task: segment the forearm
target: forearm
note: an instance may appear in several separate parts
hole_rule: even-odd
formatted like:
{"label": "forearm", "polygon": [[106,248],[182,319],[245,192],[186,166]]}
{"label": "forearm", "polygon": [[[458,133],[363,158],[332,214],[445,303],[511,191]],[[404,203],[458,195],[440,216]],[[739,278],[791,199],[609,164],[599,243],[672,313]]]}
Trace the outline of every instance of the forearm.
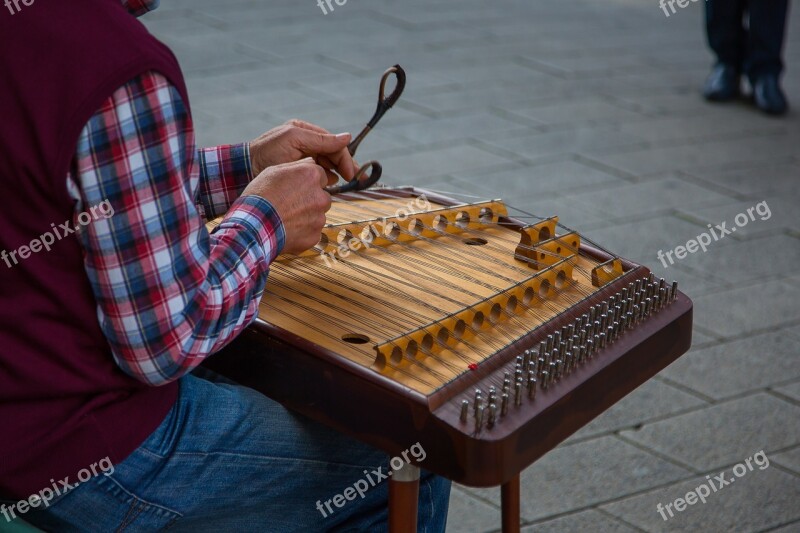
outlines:
{"label": "forearm", "polygon": [[[179,378],[236,336],[254,318],[266,281],[270,264],[284,244],[284,227],[274,208],[265,199],[249,196],[234,202],[221,225],[209,236],[196,206],[199,172],[190,117],[177,92],[159,74],[147,73],[118,90],[87,124],[79,139],[72,177],[75,183],[76,214],[85,207],[108,200],[115,215],[87,226],[78,236],[85,251],[85,269],[97,300],[99,321],[120,369],[136,378],[155,386]],[[149,120],[122,126],[131,110],[147,114]],[[152,95],[166,91],[170,96],[154,105]]]}
{"label": "forearm", "polygon": [[247,185],[253,178],[251,166],[249,143],[243,143],[234,145],[223,145],[215,147],[197,149],[197,158],[200,173],[197,200],[198,207],[204,219],[209,220],[213,219],[224,214],[236,200]]}

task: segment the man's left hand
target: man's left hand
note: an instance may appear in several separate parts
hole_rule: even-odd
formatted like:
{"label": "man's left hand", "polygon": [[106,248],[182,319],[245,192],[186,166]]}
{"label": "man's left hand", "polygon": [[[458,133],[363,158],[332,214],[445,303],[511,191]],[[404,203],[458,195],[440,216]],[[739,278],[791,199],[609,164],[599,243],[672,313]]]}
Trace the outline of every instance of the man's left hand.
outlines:
{"label": "man's left hand", "polygon": [[339,180],[334,171],[348,181],[354,177],[358,169],[347,149],[352,136],[348,133],[335,135],[320,127],[297,119],[294,119],[261,135],[250,143],[250,153],[253,175],[258,176],[266,167],[298,161],[308,157],[314,158],[317,163],[325,169],[330,186]]}

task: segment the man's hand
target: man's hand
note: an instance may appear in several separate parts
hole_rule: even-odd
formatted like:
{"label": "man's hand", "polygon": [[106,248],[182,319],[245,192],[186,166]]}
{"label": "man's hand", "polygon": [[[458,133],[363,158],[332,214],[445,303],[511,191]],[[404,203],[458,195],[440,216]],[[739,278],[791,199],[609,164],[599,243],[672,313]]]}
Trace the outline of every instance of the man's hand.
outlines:
{"label": "man's hand", "polygon": [[325,169],[315,163],[311,157],[297,162],[270,166],[256,176],[243,191],[242,196],[251,195],[259,196],[269,201],[277,211],[284,225],[286,236],[283,252],[298,254],[319,243],[322,229],[326,221],[325,214],[331,206],[331,196],[322,189],[328,182]]}
{"label": "man's hand", "polygon": [[257,175],[270,166],[294,162],[306,157],[311,157],[325,169],[329,186],[338,182],[338,176],[333,171],[338,172],[347,182],[353,178],[358,169],[347,149],[352,136],[348,133],[334,135],[321,127],[299,120],[294,119],[261,135],[250,143],[250,150],[253,174]]}

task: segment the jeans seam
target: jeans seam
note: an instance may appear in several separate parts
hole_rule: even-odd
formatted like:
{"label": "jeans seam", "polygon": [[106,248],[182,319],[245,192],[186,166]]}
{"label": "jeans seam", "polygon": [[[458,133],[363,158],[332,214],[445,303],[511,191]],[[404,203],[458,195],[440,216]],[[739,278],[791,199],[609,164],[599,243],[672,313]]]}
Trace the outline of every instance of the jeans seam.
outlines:
{"label": "jeans seam", "polygon": [[107,476],[108,480],[113,483],[123,492],[137,503],[142,506],[142,510],[147,507],[158,509],[173,514],[177,518],[184,516],[179,511],[163,505],[151,502],[133,493],[125,487],[118,481],[111,476]]}

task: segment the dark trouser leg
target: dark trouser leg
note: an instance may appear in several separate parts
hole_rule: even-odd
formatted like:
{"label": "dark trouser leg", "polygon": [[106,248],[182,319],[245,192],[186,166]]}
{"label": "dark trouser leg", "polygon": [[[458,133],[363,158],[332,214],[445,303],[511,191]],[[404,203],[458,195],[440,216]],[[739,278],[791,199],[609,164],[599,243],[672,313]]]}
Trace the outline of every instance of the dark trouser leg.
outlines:
{"label": "dark trouser leg", "polygon": [[764,74],[780,74],[783,68],[781,56],[784,39],[788,5],[788,0],[749,0],[748,7],[750,24],[746,58],[744,65],[745,71],[751,79]]}
{"label": "dark trouser leg", "polygon": [[[734,66],[738,70],[742,69],[744,61],[747,43],[747,34],[743,24],[743,18],[746,0],[706,0],[706,31],[709,45],[716,55],[718,62]],[[754,0],[770,2],[775,0]]]}

